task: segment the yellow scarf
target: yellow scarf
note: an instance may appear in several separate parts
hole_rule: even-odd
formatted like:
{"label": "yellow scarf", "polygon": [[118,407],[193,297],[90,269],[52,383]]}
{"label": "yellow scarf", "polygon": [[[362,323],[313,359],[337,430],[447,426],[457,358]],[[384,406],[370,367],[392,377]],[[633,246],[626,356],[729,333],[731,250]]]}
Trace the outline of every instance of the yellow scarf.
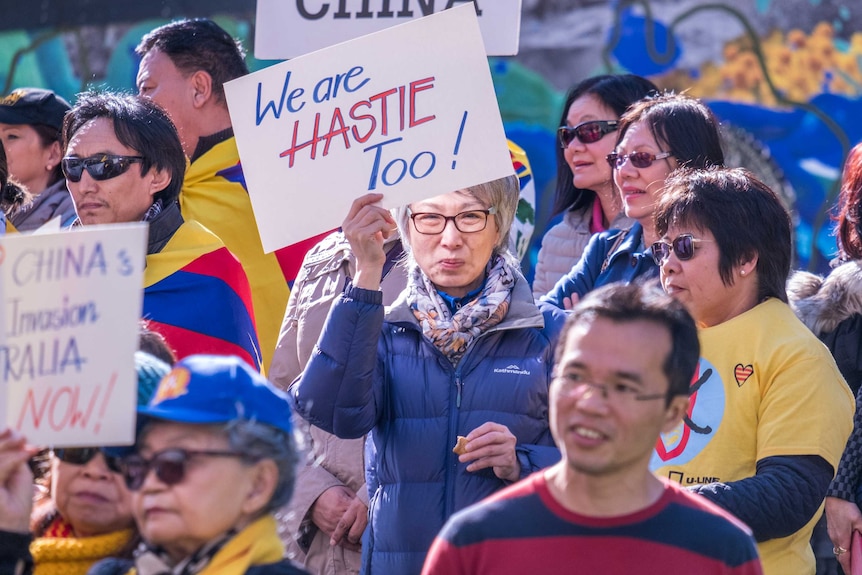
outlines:
{"label": "yellow scarf", "polygon": [[251,288],[254,310],[264,369],[268,367],[275,349],[289,294],[288,286],[275,253],[264,253],[248,193],[241,178],[241,171],[238,167],[239,159],[235,138],[231,138],[218,144],[191,163],[186,173],[180,197],[181,212],[186,221],[193,220],[203,225],[219,237],[240,262],[245,271]]}
{"label": "yellow scarf", "polygon": [[97,561],[114,556],[128,543],[133,534],[133,530],[123,530],[98,536],[78,538],[72,537],[63,538],[49,537],[36,538],[30,545],[30,550],[34,560],[34,575],[85,575],[91,566]]}
{"label": "yellow scarf", "polygon": [[[196,575],[243,575],[251,566],[262,565],[279,562],[283,559],[285,550],[283,545],[277,534],[276,521],[272,515],[266,515],[247,526],[222,547],[203,570],[199,571]],[[132,568],[127,575],[139,575],[138,570]],[[140,575],[147,575],[141,571]]]}

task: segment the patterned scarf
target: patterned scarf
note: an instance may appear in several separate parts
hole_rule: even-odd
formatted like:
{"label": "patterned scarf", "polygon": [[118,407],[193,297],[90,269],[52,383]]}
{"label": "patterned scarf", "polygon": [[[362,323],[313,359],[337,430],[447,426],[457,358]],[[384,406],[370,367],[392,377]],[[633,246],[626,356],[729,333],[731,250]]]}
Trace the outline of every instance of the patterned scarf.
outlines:
{"label": "patterned scarf", "polygon": [[456,366],[467,350],[472,341],[482,333],[501,322],[508,312],[512,290],[515,284],[516,273],[503,257],[497,256],[491,260],[486,268],[487,279],[484,288],[476,298],[459,309],[452,315],[435,287],[417,265],[413,268],[409,277],[407,302],[421,326],[424,336],[447,357],[452,365]]}
{"label": "patterned scarf", "polygon": [[35,563],[34,575],[85,575],[95,562],[109,557],[116,556],[130,540],[133,535],[133,530],[124,530],[96,536],[77,538],[72,535],[67,523],[58,517],[46,530],[46,536],[37,538],[31,543],[30,550]]}

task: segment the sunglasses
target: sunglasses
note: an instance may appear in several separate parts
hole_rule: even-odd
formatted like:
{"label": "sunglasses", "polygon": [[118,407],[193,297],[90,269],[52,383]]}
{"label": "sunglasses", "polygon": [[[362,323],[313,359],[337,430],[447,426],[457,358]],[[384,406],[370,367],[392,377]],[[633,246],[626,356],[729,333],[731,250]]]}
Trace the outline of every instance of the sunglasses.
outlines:
{"label": "sunglasses", "polygon": [[574,127],[563,126],[559,127],[557,132],[561,148],[566,149],[576,138],[582,143],[587,144],[597,142],[606,135],[617,130],[619,122],[615,120],[611,121],[603,120],[592,121],[584,122]]}
{"label": "sunglasses", "polygon": [[628,159],[635,168],[642,169],[650,167],[655,161],[673,156],[671,152],[663,152],[656,155],[646,152],[633,152],[629,154],[621,154],[614,152],[606,155],[606,160],[612,169],[620,169]]}
{"label": "sunglasses", "polygon": [[690,260],[694,255],[696,243],[711,241],[711,240],[693,238],[692,234],[681,234],[669,243],[662,241],[658,241],[652,244],[650,250],[656,265],[661,266],[669,257],[672,250],[679,260],[684,261]]}
{"label": "sunglasses", "polygon": [[118,465],[128,488],[133,491],[140,490],[150,470],[154,470],[157,478],[166,485],[174,485],[180,483],[185,477],[186,469],[190,459],[201,456],[216,457],[231,457],[248,458],[245,454],[233,451],[195,450],[189,450],[178,448],[171,448],[158,452],[148,459],[136,454],[129,455],[118,460]]}
{"label": "sunglasses", "polygon": [[106,454],[99,448],[94,448],[88,447],[86,448],[62,448],[53,450],[53,454],[61,461],[76,465],[85,465],[90,461],[101,451],[108,467],[111,471],[119,474],[120,470],[117,459]]}
{"label": "sunglasses", "polygon": [[134,162],[142,162],[145,158],[141,156],[130,156],[101,154],[85,158],[69,157],[63,158],[61,163],[63,171],[67,179],[72,182],[80,182],[84,168],[95,181],[104,181],[118,176],[126,172]]}

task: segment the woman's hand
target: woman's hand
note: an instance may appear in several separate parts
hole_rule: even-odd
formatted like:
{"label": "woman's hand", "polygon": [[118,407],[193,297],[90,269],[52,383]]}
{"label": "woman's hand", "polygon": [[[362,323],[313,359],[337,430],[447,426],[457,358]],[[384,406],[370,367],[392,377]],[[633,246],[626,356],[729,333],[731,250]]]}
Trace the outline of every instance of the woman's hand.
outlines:
{"label": "woman's hand", "polygon": [[491,467],[498,478],[512,482],[517,481],[520,477],[520,466],[515,451],[516,439],[506,426],[492,422],[486,422],[469,433],[466,437],[468,441],[466,448],[467,452],[459,456],[459,461],[464,463],[471,462],[466,468],[468,472],[472,472]]}
{"label": "woman's hand", "polygon": [[[828,534],[835,548],[841,548],[849,551],[851,544],[851,538],[854,530],[862,531],[862,513],[856,503],[838,498],[832,497],[825,497],[825,511],[827,519],[827,526]],[[850,573],[850,552],[835,555],[845,573]]]}
{"label": "woman's hand", "polygon": [[367,507],[350,489],[342,485],[336,485],[325,490],[318,498],[310,509],[311,520],[319,529],[329,536],[331,545],[340,545],[358,552],[362,534],[367,523]]}
{"label": "woman's hand", "polygon": [[383,198],[383,194],[371,193],[354,200],[349,212],[341,226],[356,259],[356,273],[352,284],[363,289],[374,290],[379,289],[382,272],[386,257],[383,247],[384,241],[395,231],[396,225],[389,211],[376,204]]}
{"label": "woman's hand", "polygon": [[19,533],[27,533],[29,529],[30,516],[32,508],[33,488],[33,477],[26,461],[34,454],[34,450],[26,448],[26,441],[24,437],[10,429],[5,429],[0,434],[0,530]]}

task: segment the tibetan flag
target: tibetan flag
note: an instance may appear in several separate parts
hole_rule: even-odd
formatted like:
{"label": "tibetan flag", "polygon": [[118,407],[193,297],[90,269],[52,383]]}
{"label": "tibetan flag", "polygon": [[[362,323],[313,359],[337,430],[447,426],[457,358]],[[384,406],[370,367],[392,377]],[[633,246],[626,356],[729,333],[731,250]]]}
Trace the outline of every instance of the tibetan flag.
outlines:
{"label": "tibetan flag", "polygon": [[144,285],[143,316],[151,329],[163,335],[179,358],[198,353],[237,355],[261,371],[261,359],[249,283],[240,263],[216,236],[197,222],[185,221],[161,252],[147,256]]}

